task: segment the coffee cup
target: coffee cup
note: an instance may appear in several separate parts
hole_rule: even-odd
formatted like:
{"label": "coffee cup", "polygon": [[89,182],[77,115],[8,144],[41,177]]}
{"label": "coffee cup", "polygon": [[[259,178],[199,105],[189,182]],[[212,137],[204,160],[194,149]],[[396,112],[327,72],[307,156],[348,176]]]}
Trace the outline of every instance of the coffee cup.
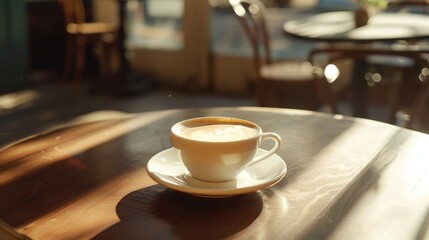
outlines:
{"label": "coffee cup", "polygon": [[[275,153],[281,145],[281,139],[278,134],[271,132],[263,132],[261,128],[255,123],[242,119],[227,117],[211,116],[213,117],[201,117],[184,120],[173,125],[170,132],[172,146],[177,150],[178,156],[180,158],[192,177],[203,181],[216,182],[229,181],[235,179],[238,174],[249,165],[262,161]],[[271,139],[274,143],[271,149],[256,157],[254,157],[262,141]]]}

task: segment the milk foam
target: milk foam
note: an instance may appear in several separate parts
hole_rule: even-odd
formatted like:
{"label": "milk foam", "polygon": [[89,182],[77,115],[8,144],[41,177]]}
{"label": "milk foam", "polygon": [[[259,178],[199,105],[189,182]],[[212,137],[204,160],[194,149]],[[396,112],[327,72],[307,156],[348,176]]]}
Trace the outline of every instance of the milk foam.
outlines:
{"label": "milk foam", "polygon": [[182,129],[182,135],[187,138],[196,140],[201,141],[220,142],[233,141],[244,139],[257,135],[257,130],[255,129],[240,125],[224,124],[213,124],[215,125],[210,125],[193,127]]}

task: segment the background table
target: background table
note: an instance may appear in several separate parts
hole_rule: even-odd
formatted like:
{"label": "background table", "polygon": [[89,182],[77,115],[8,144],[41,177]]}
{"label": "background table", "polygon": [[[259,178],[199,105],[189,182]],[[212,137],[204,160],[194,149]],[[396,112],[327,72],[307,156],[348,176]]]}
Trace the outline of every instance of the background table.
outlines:
{"label": "background table", "polygon": [[406,13],[393,13],[385,12],[376,14],[371,17],[366,25],[361,27],[356,28],[354,20],[354,13],[351,11],[332,12],[320,13],[285,22],[282,29],[288,34],[292,36],[312,40],[316,40],[334,42],[355,42],[359,43],[363,42],[386,41],[409,40],[425,39],[429,37],[429,15]]}
{"label": "background table", "polygon": [[[75,123],[26,139],[4,148],[0,152],[0,217],[12,230],[35,239],[143,239],[160,238],[199,239],[231,237],[241,239],[322,239],[328,236],[332,239],[419,239],[427,235],[429,218],[429,135],[374,121],[300,110],[243,107],[239,108],[217,108],[157,111],[133,115],[105,116],[87,121],[89,115]],[[147,174],[145,168],[147,161],[158,152],[171,147],[169,139],[169,128],[176,122],[189,117],[218,115],[244,118],[258,123],[266,131],[274,131],[281,135],[284,142],[277,154],[284,159],[289,169],[284,179],[274,186],[252,193],[226,199],[205,199],[173,191],[156,184]]]}
{"label": "background table", "polygon": [[[285,22],[283,26],[283,31],[288,35],[302,39],[332,43],[373,43],[375,42],[390,43],[401,40],[411,42],[418,41],[429,38],[429,15],[401,12],[383,12],[375,14],[369,18],[367,25],[356,28],[353,11],[338,11],[332,12],[319,13],[312,15]],[[364,93],[365,84],[364,77],[367,66],[365,59],[359,59],[354,62],[353,66],[351,83],[353,90],[353,104],[354,116],[362,117],[366,117],[366,111]]]}

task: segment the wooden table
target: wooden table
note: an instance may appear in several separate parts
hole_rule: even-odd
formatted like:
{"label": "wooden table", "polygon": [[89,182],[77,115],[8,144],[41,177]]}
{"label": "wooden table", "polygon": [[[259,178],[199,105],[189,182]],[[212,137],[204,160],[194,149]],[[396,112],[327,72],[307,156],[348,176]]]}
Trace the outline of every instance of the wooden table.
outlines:
{"label": "wooden table", "polygon": [[[0,217],[4,222],[3,227],[34,239],[217,239],[221,238],[248,239],[383,239],[421,239],[428,236],[429,210],[429,135],[374,121],[301,110],[247,107],[237,108],[216,108],[181,110],[168,110],[113,117],[104,116],[102,120],[76,123],[26,139],[4,148],[0,152]],[[286,176],[275,185],[255,192],[229,198],[217,199],[201,198],[167,189],[155,183],[145,171],[148,160],[160,151],[170,148],[169,128],[176,122],[189,117],[216,115],[239,117],[256,122],[266,131],[274,131],[282,136],[284,143],[277,153],[289,167]]]}

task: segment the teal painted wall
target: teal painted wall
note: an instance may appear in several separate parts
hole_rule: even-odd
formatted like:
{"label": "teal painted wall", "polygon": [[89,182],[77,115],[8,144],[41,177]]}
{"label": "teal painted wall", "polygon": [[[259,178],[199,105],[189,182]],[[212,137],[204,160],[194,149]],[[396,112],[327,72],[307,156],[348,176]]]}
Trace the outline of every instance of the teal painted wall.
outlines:
{"label": "teal painted wall", "polygon": [[26,4],[25,0],[0,0],[0,88],[25,82],[25,76],[27,71],[28,55],[27,19]]}

